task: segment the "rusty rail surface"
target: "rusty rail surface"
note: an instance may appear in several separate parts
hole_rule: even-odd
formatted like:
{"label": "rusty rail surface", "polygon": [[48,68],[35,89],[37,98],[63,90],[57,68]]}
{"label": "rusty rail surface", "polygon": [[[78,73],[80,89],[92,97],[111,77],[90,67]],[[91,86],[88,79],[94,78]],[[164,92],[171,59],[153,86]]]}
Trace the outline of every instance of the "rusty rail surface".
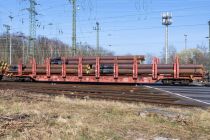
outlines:
{"label": "rusty rail surface", "polygon": [[21,90],[32,93],[37,94],[46,94],[52,96],[63,95],[70,98],[92,99],[114,100],[115,101],[136,102],[141,102],[155,104],[171,105],[190,106],[199,106],[199,105],[191,103],[185,100],[168,94],[158,90],[148,88],[144,86],[140,86],[110,85],[97,85],[75,84],[60,84],[38,83],[30,83],[8,82],[0,82],[0,90],[5,90],[9,89],[14,90]]}

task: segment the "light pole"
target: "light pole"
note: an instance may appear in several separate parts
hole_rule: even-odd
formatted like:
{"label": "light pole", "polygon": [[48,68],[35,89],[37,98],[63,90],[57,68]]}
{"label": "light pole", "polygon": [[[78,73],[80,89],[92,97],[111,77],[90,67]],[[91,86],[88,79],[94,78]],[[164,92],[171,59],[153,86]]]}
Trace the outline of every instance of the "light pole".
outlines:
{"label": "light pole", "polygon": [[[10,41],[9,39],[10,45],[10,66],[12,63],[12,41],[11,32],[10,33]],[[12,21],[14,17],[10,15],[9,17],[11,21],[10,26],[10,31],[11,31],[12,23]]]}
{"label": "light pole", "polygon": [[172,14],[168,12],[164,13],[162,15],[162,25],[165,25],[166,26],[165,33],[165,64],[168,64],[168,26],[172,24],[172,19],[171,21],[172,17]]}
{"label": "light pole", "polygon": [[[209,31],[209,37],[205,37],[209,40],[209,50],[208,54],[209,60],[210,58],[210,28]],[[210,82],[210,74],[208,77],[208,82]],[[210,65],[209,68],[210,70]],[[210,24],[210,20],[209,23]],[[210,25],[209,25],[209,26],[210,26]]]}
{"label": "light pole", "polygon": [[185,34],[184,36],[185,38],[185,51],[187,48],[187,39],[188,35]]}
{"label": "light pole", "polygon": [[[50,42],[50,57],[52,58],[54,53],[53,52],[54,50],[52,44]],[[52,31],[52,29],[53,23],[49,23],[48,26],[49,26],[51,31]]]}
{"label": "light pole", "polygon": [[[185,40],[185,52],[187,49],[187,39],[188,35],[186,34],[184,34]],[[186,54],[185,58],[185,62],[187,65],[188,61],[188,56]]]}
{"label": "light pole", "polygon": [[[210,43],[209,44],[209,48],[208,52],[210,55]],[[210,41],[210,37],[204,37],[209,40],[209,43]]]}
{"label": "light pole", "polygon": [[209,58],[210,56],[210,21],[208,22],[209,28],[209,38],[208,36],[209,40]]}
{"label": "light pole", "polygon": [[99,26],[99,22],[96,22],[96,27],[92,28],[97,31],[97,37],[96,38],[97,42],[96,40],[97,53],[98,57],[100,54],[99,46],[100,48],[99,43],[99,33],[100,27]]}

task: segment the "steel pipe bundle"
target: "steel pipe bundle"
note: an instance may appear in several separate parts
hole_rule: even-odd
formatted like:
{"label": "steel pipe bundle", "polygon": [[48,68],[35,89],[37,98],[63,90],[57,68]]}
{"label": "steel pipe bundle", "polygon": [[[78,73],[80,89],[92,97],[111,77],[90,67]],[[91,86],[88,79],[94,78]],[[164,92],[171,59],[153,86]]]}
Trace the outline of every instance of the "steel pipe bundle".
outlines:
{"label": "steel pipe bundle", "polygon": [[[100,60],[116,60],[114,59],[121,60],[133,60],[135,57],[137,60],[141,60],[144,61],[145,59],[146,58],[142,55],[137,55],[139,56],[104,56],[100,57]],[[96,60],[96,57],[82,57],[83,61],[90,60]],[[77,60],[75,61],[79,60],[79,57],[70,57],[65,60],[70,61],[74,60],[73,61]]]}
{"label": "steel pipe bundle", "polygon": [[186,65],[181,65],[179,66],[181,70],[182,69],[204,69],[203,66],[204,65],[196,65],[188,64]]}
{"label": "steel pipe bundle", "polygon": [[[119,75],[130,75],[134,74],[135,70],[133,69],[137,68],[137,74],[140,75],[150,75],[154,74],[154,70],[158,75],[162,75],[169,74],[173,75],[176,73],[176,69],[178,70],[179,74],[185,75],[201,74],[201,76],[204,72],[204,70],[203,65],[179,65],[175,68],[175,64],[158,64],[156,63],[155,65],[151,64],[142,64],[140,63],[144,60],[144,56],[139,55],[141,56],[121,56],[115,57],[111,56],[97,57],[71,57],[66,59],[57,58],[55,59],[48,59],[44,65],[36,65],[36,74],[39,75],[43,75],[50,71],[50,74],[59,75],[61,75],[63,71],[63,66],[64,60],[65,60],[66,74],[78,75],[78,71],[82,71],[82,74],[89,75],[93,75],[97,73],[96,68],[97,64],[96,64],[99,60],[100,70],[100,75],[113,75],[114,73],[114,68],[116,73],[116,68]],[[23,74],[31,74],[34,64],[29,64],[31,65],[24,66],[22,69]],[[19,69],[14,70],[10,72],[17,72],[18,70]],[[82,70],[81,67],[78,67],[82,65]]]}
{"label": "steel pipe bundle", "polygon": [[[138,63],[140,64],[141,61],[144,61],[144,56],[120,56],[116,57],[110,56],[103,56],[105,57],[100,57],[100,63],[103,64],[113,64],[117,61],[118,64],[133,64],[134,57],[136,60],[137,58]],[[85,64],[96,64],[96,57],[83,57],[82,59],[82,63]],[[66,59],[66,64],[78,64],[79,62],[79,58],[77,57],[74,57]]]}
{"label": "steel pipe bundle", "polygon": [[[203,66],[201,65],[180,65],[180,74],[203,74]],[[174,66],[170,64],[167,65],[163,64],[159,64],[161,65],[157,65],[157,74],[174,74]],[[138,73],[139,75],[148,74],[152,74],[152,64],[139,64],[138,67]],[[119,74],[132,74],[133,72],[133,65],[129,64],[124,64],[127,62],[118,65],[119,70]],[[108,65],[101,64],[100,67],[100,73],[103,74],[113,74],[114,70],[114,64]],[[84,62],[82,66],[83,72],[83,74],[94,74],[95,72],[95,64],[84,64]],[[66,65],[66,73],[69,74],[77,74],[78,72],[78,65]],[[51,74],[61,74],[62,72],[62,65],[51,65],[50,68]],[[36,73],[39,74],[46,74],[46,66],[40,65],[38,65],[36,69]],[[24,74],[27,74],[32,72],[32,66],[28,65],[30,66],[26,66],[26,68],[22,70]]]}
{"label": "steel pipe bundle", "polygon": [[27,65],[19,64],[14,66],[10,66],[8,72],[15,77],[19,77],[22,81],[23,78],[30,78],[36,81],[45,81],[52,82],[50,81],[61,82],[84,82],[119,83],[153,83],[162,80],[162,82],[166,84],[171,83],[182,83],[191,82],[194,80],[203,80],[205,76],[205,70],[203,65],[195,65],[191,64],[181,65],[179,64],[179,60],[180,59],[176,58],[173,64],[158,64],[159,60],[155,57],[152,64],[142,64],[145,56],[118,56],[120,57],[112,56],[106,56],[104,57],[76,57],[64,58],[46,59],[44,64],[42,65],[37,64],[36,60],[34,59],[30,61],[31,63]]}
{"label": "steel pipe bundle", "polygon": [[[118,61],[112,60],[100,60],[100,64],[114,64],[115,62],[119,64],[133,64],[133,60],[116,60]],[[93,64],[91,65],[96,64],[96,60],[90,60],[86,61],[82,61],[83,64]],[[76,65],[80,62],[76,61],[69,61],[65,64],[70,65]],[[140,64],[140,61],[138,61],[138,64]]]}

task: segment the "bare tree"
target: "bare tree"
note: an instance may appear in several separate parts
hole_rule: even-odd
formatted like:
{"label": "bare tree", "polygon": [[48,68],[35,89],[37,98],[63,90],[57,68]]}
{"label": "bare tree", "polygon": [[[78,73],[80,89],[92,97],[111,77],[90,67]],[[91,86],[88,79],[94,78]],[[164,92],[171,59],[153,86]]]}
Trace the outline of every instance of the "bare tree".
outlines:
{"label": "bare tree", "polygon": [[197,45],[197,48],[190,48],[186,50],[184,50],[178,53],[178,55],[180,59],[180,63],[183,64],[203,64],[206,68],[206,69],[210,70],[210,64],[209,55],[207,51],[208,50],[206,46],[202,44],[201,45]]}
{"label": "bare tree", "polygon": [[[64,57],[68,57],[72,56],[72,47],[55,38],[56,39],[50,39],[46,37],[42,36],[38,36],[35,43],[36,45],[35,50],[34,50],[36,55],[35,56],[37,63],[42,64],[46,58],[53,57],[51,58]],[[23,55],[26,55],[28,42],[27,39],[29,37],[25,36],[20,37],[16,34],[12,34],[12,59],[13,64],[17,64],[23,57],[24,59]],[[77,44],[77,55],[80,56],[98,56],[96,48],[93,47],[87,43],[81,43]],[[6,35],[2,34],[1,36],[0,34],[0,60],[2,60],[8,62],[9,51],[8,46],[9,46],[6,41]],[[111,52],[102,48],[101,47],[99,52],[100,56],[111,55],[113,55],[113,52]],[[25,61],[28,63],[29,61],[30,60]],[[21,39],[25,38],[25,40]]]}

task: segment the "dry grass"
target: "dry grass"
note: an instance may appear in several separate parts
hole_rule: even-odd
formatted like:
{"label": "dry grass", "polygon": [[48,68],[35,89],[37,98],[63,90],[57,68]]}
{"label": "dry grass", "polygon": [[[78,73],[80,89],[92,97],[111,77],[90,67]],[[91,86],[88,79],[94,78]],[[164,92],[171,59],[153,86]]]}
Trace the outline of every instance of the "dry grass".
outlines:
{"label": "dry grass", "polygon": [[[44,95],[38,95],[27,93],[20,91],[0,91],[0,139],[31,139],[38,140],[42,139],[47,140],[86,140],[90,139],[97,140],[119,140],[124,139],[128,140],[147,139],[152,139],[156,137],[164,137],[178,139],[210,139],[210,110],[204,110],[196,108],[174,108],[158,107],[150,105],[140,104],[130,104],[106,101],[78,100],[73,100],[62,97],[51,97]],[[140,113],[149,109],[155,109],[170,113],[182,115],[182,119],[174,119],[153,113],[145,114]]]}

